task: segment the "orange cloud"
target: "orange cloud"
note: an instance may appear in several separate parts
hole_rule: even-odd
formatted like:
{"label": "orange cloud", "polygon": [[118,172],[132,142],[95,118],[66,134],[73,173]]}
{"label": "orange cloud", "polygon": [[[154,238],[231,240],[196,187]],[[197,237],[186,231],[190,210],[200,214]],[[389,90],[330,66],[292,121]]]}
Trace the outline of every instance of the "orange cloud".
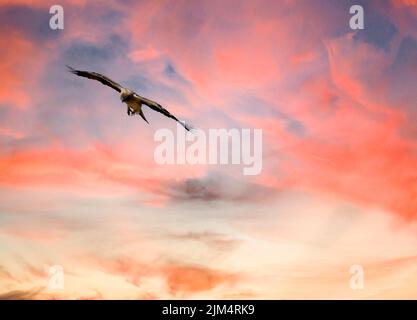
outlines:
{"label": "orange cloud", "polygon": [[32,86],[36,81],[41,69],[41,61],[44,56],[42,50],[29,40],[22,36],[16,32],[11,33],[0,34],[3,43],[0,47],[0,54],[3,58],[0,64],[0,75],[2,79],[2,83],[0,87],[0,103],[7,103],[20,108],[25,109],[29,107],[32,92],[28,92],[28,88]]}
{"label": "orange cloud", "polygon": [[210,290],[220,285],[227,284],[231,284],[237,280],[236,275],[231,274],[209,269],[204,267],[194,266],[171,265],[163,267],[162,269],[170,290],[173,294],[182,293],[193,293]]}
{"label": "orange cloud", "polygon": [[173,263],[160,261],[156,261],[153,263],[144,263],[128,257],[121,256],[117,257],[97,258],[99,257],[86,258],[92,265],[101,268],[106,272],[114,275],[123,277],[127,282],[141,288],[143,283],[147,278],[158,277],[162,278],[168,287],[169,293],[175,296],[180,294],[181,295],[189,296],[193,294],[210,290],[222,285],[233,285],[238,279],[239,275],[217,270],[207,267]]}
{"label": "orange cloud", "polygon": [[143,177],[142,179],[135,170],[135,164],[119,157],[115,153],[103,146],[97,146],[92,148],[88,148],[82,151],[78,151],[56,147],[41,149],[36,149],[20,151],[0,158],[0,184],[7,185],[13,185],[30,187],[35,184],[48,187],[59,186],[74,187],[87,187],[92,185],[99,186],[102,181],[124,185],[129,187],[146,191],[158,191],[159,181]]}

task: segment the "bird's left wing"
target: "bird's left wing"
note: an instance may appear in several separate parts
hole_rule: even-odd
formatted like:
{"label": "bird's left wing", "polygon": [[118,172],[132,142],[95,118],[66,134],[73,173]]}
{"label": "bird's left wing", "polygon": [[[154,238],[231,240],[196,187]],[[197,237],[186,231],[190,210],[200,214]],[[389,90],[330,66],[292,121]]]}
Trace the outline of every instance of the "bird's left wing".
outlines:
{"label": "bird's left wing", "polygon": [[102,83],[103,84],[108,86],[119,92],[123,89],[123,87],[109,78],[101,74],[94,72],[85,71],[77,70],[69,66],[67,66],[70,72],[76,75],[88,78],[89,79],[96,80]]}
{"label": "bird's left wing", "polygon": [[192,127],[183,120],[180,120],[172,114],[166,109],[158,103],[154,101],[148,99],[137,95],[138,97],[142,102],[144,104],[153,110],[160,113],[169,118],[173,119],[182,125],[187,131],[191,131]]}

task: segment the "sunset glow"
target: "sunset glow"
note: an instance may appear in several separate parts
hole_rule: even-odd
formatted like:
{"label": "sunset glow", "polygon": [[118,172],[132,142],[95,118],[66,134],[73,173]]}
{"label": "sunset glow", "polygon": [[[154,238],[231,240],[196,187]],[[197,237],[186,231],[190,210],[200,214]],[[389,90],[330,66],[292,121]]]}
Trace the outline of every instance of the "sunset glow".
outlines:
{"label": "sunset glow", "polygon": [[[50,1],[0,1],[0,298],[33,299],[378,299],[417,299],[417,0],[375,1],[287,0],[243,1],[61,1],[65,14],[65,30],[50,30]],[[242,175],[243,165],[199,164],[156,164],[154,132],[164,127],[175,131],[177,125],[149,109],[144,110],[150,124],[128,115],[116,92],[94,81],[76,77],[65,70],[66,63],[80,69],[100,72],[169,108],[200,129],[262,129],[262,169],[259,175]],[[365,29],[349,29],[350,5],[361,4],[365,11]],[[365,277],[363,290],[354,290],[349,286],[351,265],[362,265]],[[63,289],[51,289],[49,269],[55,265],[63,266],[66,281]]]}

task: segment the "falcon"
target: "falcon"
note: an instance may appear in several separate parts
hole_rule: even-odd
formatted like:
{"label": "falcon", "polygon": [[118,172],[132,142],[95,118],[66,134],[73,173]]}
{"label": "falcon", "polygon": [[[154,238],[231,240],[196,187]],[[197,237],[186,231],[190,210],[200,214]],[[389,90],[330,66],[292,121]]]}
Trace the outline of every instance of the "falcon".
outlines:
{"label": "falcon", "polygon": [[160,113],[169,118],[173,119],[179,123],[189,132],[192,128],[184,121],[179,119],[172,114],[166,109],[158,103],[154,101],[141,96],[135,92],[129,89],[124,87],[107,77],[99,73],[86,71],[77,70],[67,65],[68,71],[76,75],[101,82],[101,83],[110,87],[119,92],[121,101],[127,105],[127,115],[132,116],[139,113],[143,120],[149,123],[145,116],[143,112],[142,107],[144,105],[155,111]]}

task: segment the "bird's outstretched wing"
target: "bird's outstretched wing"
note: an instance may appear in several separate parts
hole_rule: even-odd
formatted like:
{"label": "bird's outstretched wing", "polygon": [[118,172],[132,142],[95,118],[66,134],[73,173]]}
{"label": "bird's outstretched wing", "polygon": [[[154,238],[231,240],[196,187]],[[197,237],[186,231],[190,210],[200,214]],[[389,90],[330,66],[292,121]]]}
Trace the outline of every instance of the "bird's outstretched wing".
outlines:
{"label": "bird's outstretched wing", "polygon": [[173,115],[166,109],[158,103],[156,102],[140,96],[138,96],[144,105],[148,106],[150,108],[155,111],[160,113],[169,118],[173,119],[182,125],[187,131],[191,131],[193,128],[183,120],[180,120]]}
{"label": "bird's outstretched wing", "polygon": [[103,84],[108,86],[119,92],[123,89],[123,87],[109,78],[101,74],[94,72],[85,71],[77,70],[67,65],[67,67],[71,73],[72,73],[79,76],[85,77],[89,79],[96,80],[102,83]]}

